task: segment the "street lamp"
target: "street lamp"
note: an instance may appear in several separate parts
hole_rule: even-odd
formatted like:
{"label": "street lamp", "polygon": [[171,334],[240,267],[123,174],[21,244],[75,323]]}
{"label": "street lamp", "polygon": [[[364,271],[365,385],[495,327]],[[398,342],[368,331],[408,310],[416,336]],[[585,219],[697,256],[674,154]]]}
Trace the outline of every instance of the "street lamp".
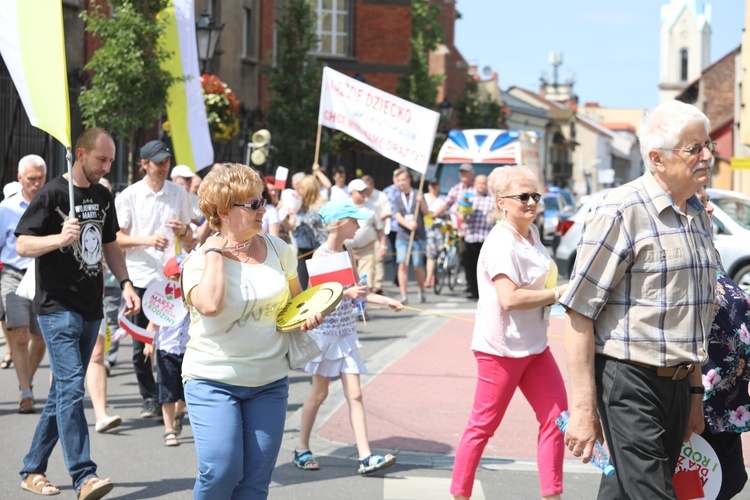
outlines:
{"label": "street lamp", "polygon": [[207,72],[208,62],[213,59],[215,52],[224,24],[217,25],[206,8],[196,23],[196,30],[198,57],[202,65],[202,74]]}
{"label": "street lamp", "polygon": [[446,130],[450,128],[450,120],[452,112],[452,104],[446,96],[443,101],[438,105],[438,110],[440,117],[440,123],[444,125]]}

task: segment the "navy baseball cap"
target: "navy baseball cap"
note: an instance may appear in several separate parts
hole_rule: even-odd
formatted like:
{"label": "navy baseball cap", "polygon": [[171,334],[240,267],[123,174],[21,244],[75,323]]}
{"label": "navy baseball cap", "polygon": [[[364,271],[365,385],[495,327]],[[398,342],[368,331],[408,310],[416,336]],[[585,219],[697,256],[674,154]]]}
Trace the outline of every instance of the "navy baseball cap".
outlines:
{"label": "navy baseball cap", "polygon": [[166,158],[171,156],[171,150],[161,141],[155,140],[147,143],[140,149],[140,155],[141,159],[149,160],[158,163],[162,162]]}

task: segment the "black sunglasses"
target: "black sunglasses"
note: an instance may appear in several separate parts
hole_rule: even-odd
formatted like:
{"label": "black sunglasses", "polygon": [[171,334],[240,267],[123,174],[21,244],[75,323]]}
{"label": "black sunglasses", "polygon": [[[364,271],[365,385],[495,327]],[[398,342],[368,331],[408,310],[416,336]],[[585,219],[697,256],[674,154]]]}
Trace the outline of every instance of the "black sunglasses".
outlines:
{"label": "black sunglasses", "polygon": [[522,202],[527,203],[529,199],[533,199],[535,203],[538,203],[542,196],[541,194],[534,192],[532,193],[524,193],[513,195],[502,196],[501,198],[513,198],[517,199]]}
{"label": "black sunglasses", "polygon": [[235,203],[233,206],[241,207],[249,209],[256,211],[258,210],[266,205],[266,199],[264,198],[260,198],[260,199],[248,204]]}

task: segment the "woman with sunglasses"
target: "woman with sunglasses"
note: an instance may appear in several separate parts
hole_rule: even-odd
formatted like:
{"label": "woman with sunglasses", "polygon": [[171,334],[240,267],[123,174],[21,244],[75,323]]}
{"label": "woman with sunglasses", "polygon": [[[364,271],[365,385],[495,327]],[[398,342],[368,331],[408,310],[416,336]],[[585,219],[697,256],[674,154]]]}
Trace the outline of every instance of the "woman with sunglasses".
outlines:
{"label": "woman with sunglasses", "polygon": [[542,243],[534,222],[540,197],[537,178],[528,168],[521,166],[497,167],[489,176],[488,183],[500,221],[492,230],[482,246],[477,265],[477,278],[479,293],[472,346],[478,365],[478,377],[473,408],[455,457],[450,493],[458,500],[471,497],[476,470],[487,442],[497,429],[516,389],[520,388],[534,410],[539,424],[537,458],[542,498],[559,499],[562,492],[563,434],[556,428],[555,419],[567,406],[566,390],[558,367],[547,345],[547,331],[550,306],[557,301],[568,285],[557,286],[557,267]]}
{"label": "woman with sunglasses", "polygon": [[[247,499],[267,499],[270,481],[282,441],[288,393],[288,339],[276,330],[276,318],[289,299],[301,292],[295,257],[290,247],[279,238],[260,234],[265,207],[262,178],[251,168],[237,164],[226,164],[207,175],[199,189],[199,206],[215,233],[185,261],[183,268],[183,293],[191,309],[190,337],[184,357],[182,370],[184,390],[194,434],[199,470],[194,488],[194,499],[240,498]],[[303,328],[315,328],[323,321],[319,313],[314,313]]]}

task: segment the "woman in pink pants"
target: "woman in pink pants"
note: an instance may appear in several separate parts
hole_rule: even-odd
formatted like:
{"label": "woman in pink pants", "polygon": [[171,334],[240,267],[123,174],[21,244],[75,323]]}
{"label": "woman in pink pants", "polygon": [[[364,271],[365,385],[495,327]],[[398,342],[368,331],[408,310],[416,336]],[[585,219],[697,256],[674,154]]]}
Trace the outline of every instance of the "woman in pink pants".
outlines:
{"label": "woman in pink pants", "polygon": [[541,241],[534,223],[540,195],[537,191],[537,178],[528,168],[520,166],[496,168],[489,176],[488,184],[501,220],[491,231],[482,247],[478,261],[477,276],[479,295],[472,345],[478,364],[478,380],[472,412],[456,453],[450,492],[457,499],[470,498],[476,471],[486,444],[498,427],[516,388],[520,388],[534,410],[539,424],[537,458],[542,498],[559,499],[562,492],[563,435],[557,428],[554,420],[567,406],[566,392],[559,369],[547,345],[547,333],[549,310],[568,285],[557,286],[557,268]]}

